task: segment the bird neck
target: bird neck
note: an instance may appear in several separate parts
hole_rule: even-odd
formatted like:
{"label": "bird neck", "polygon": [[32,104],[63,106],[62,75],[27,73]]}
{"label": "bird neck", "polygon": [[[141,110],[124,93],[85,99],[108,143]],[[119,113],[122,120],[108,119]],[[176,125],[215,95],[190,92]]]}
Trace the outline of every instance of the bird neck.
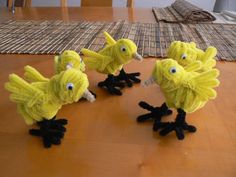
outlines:
{"label": "bird neck", "polygon": [[161,80],[160,86],[165,92],[169,92],[174,91],[180,87],[184,82],[187,78],[188,77],[187,73],[185,76],[184,74],[182,75],[178,78],[177,78],[174,80],[169,79],[164,76],[163,77]]}
{"label": "bird neck", "polygon": [[173,81],[171,80],[169,80],[165,78],[163,78],[162,83],[160,85],[161,89],[165,92],[171,92],[177,89],[178,89],[179,85]]}
{"label": "bird neck", "polygon": [[50,100],[54,102],[55,104],[59,104],[62,105],[63,103],[63,102],[60,98],[59,94],[60,88],[59,88],[56,80],[57,80],[56,78],[52,78],[48,83],[48,87],[47,88],[48,92],[48,96],[49,94],[51,98]]}
{"label": "bird neck", "polygon": [[111,51],[112,52],[112,56],[114,56],[114,60],[115,58],[114,63],[118,65],[123,65],[125,60],[126,59],[121,57],[123,56],[119,55],[119,52],[117,52],[117,48],[115,47],[113,47]]}

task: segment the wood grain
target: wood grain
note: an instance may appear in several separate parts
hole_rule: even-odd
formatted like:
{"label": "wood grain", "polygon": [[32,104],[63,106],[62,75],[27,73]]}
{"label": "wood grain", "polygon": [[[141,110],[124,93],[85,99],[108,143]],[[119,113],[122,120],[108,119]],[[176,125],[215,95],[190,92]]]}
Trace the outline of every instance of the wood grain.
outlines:
{"label": "wood grain", "polygon": [[112,5],[112,0],[96,0],[98,1],[90,0],[81,0],[81,6],[84,7],[111,7]]}
{"label": "wood grain", "polygon": [[134,0],[127,0],[127,7],[133,8],[134,6]]}
{"label": "wood grain", "polygon": [[107,21],[112,22],[110,21],[126,20],[136,22],[155,22],[155,18],[150,8],[145,9],[141,8],[135,8],[137,9],[129,8],[121,8],[115,7],[117,8],[105,7],[72,7],[68,8],[64,7],[41,7],[33,8],[35,7],[29,8],[20,8],[16,7],[16,10],[14,15],[6,8],[0,8],[0,17],[1,15],[0,22],[8,19],[19,20],[57,20],[57,19],[66,21],[73,20],[77,20],[100,21]]}
{"label": "wood grain", "polygon": [[67,0],[60,0],[60,3],[61,7],[67,7]]}
{"label": "wood grain", "polygon": [[[25,125],[22,118],[16,111],[16,105],[8,100],[9,93],[3,88],[9,74],[13,72],[22,76],[24,65],[30,65],[36,68],[45,75],[49,77],[53,75],[53,55],[0,55],[0,91],[1,95],[0,104],[1,125],[0,134],[0,166],[1,176],[8,177],[43,177],[69,177],[73,176],[90,177],[175,177],[181,176],[186,177],[236,177],[236,136],[235,132],[236,124],[235,118],[236,112],[236,96],[235,87],[236,63],[230,62],[217,62],[217,68],[221,71],[220,79],[221,83],[218,89],[218,98],[211,101],[203,108],[187,117],[187,121],[197,127],[198,131],[194,134],[186,134],[185,141],[178,141],[173,133],[165,137],[161,137],[156,133],[152,133],[152,123],[138,124],[135,117],[146,112],[138,107],[138,102],[144,100],[156,106],[160,105],[165,100],[158,86],[153,86],[145,88],[138,85],[123,90],[123,96],[112,96],[96,86],[97,82],[102,80],[106,77],[93,71],[86,71],[90,81],[90,89],[96,92],[98,96],[96,102],[92,103],[84,101],[65,106],[58,112],[58,117],[66,117],[69,121],[65,137],[61,146],[55,146],[50,149],[44,149],[40,139],[28,135],[29,127]],[[132,21],[138,20],[143,21],[150,20],[148,11],[143,9],[133,10],[133,19],[128,18],[130,11],[126,9],[110,9],[106,12],[95,8],[82,9],[76,8],[69,9],[69,20],[73,19],[108,20],[117,20],[118,16],[122,18],[121,12],[127,12],[126,19]],[[64,18],[60,10],[53,8],[34,8],[30,9],[18,9],[14,17],[9,13],[0,11],[5,19],[60,19]],[[149,77],[155,59],[145,59],[142,63],[134,61],[124,67],[130,73],[138,71],[142,73],[141,78],[143,80]],[[167,120],[174,120],[176,113],[168,117]],[[113,15],[114,11],[118,10],[119,14]]]}
{"label": "wood grain", "polygon": [[[15,0],[15,6],[20,7],[31,7],[32,1],[33,0]],[[13,6],[12,5],[13,0],[7,0],[7,5],[9,9]]]}
{"label": "wood grain", "polygon": [[[81,6],[84,7],[94,6],[99,7],[111,7],[112,5],[112,0],[101,0],[97,1],[89,0],[82,0],[81,2]],[[127,0],[126,7],[133,7],[134,5],[134,0]],[[60,1],[61,7],[67,7],[67,0],[62,0]]]}

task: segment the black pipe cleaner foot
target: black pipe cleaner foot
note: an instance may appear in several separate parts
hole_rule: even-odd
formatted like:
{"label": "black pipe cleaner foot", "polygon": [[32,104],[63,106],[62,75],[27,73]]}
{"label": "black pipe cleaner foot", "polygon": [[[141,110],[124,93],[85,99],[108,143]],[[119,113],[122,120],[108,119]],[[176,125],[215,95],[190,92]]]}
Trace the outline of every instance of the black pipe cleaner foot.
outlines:
{"label": "black pipe cleaner foot", "polygon": [[123,70],[125,69],[121,69],[121,70],[118,76],[116,76],[116,79],[121,82],[123,82],[124,81],[128,87],[132,87],[133,85],[133,83],[139,83],[142,81],[138,78],[136,77],[140,76],[140,73],[139,72],[131,73],[127,73]]}
{"label": "black pipe cleaner foot", "polygon": [[142,100],[139,104],[139,106],[146,110],[150,111],[150,113],[144,114],[137,117],[137,121],[140,122],[144,122],[150,120],[154,120],[153,130],[156,131],[161,128],[165,127],[168,123],[164,122],[161,122],[162,117],[165,116],[172,114],[172,110],[168,109],[168,108],[164,102],[161,107],[154,107],[143,101]]}
{"label": "black pipe cleaner foot", "polygon": [[114,75],[108,75],[108,78],[104,81],[98,83],[98,86],[101,87],[106,88],[108,92],[114,95],[122,95],[122,92],[119,90],[121,89],[125,86],[124,83],[118,81]]}
{"label": "black pipe cleaner foot", "polygon": [[43,141],[44,147],[48,148],[51,147],[52,144],[57,145],[61,144],[61,140],[64,136],[65,131],[66,133],[66,128],[64,127],[67,123],[67,120],[65,119],[55,119],[55,116],[54,118],[49,120],[45,119],[43,121],[37,122],[37,124],[39,127],[39,129],[31,129],[29,130],[29,134],[36,136],[42,137]]}
{"label": "black pipe cleaner foot", "polygon": [[176,135],[179,140],[183,140],[185,136],[184,135],[184,130],[187,130],[189,132],[196,132],[197,128],[192,125],[187,124],[185,120],[186,115],[185,111],[181,110],[183,109],[178,109],[178,114],[176,118],[175,122],[172,122],[168,123],[168,125],[163,128],[159,133],[161,136],[164,136],[173,131],[175,131]]}

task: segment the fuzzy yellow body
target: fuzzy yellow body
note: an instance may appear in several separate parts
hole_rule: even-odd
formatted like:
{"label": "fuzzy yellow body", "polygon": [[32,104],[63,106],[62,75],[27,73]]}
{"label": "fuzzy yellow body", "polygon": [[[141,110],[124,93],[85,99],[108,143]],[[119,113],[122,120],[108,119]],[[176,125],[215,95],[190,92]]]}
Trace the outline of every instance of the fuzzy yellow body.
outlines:
{"label": "fuzzy yellow body", "polygon": [[208,49],[204,52],[203,50],[197,48],[195,43],[194,42],[190,42],[190,43],[178,41],[173,41],[175,42],[172,42],[167,52],[167,57],[175,60],[188,71],[192,71],[203,72],[209,70],[211,70],[216,64],[216,62],[214,58],[216,56],[217,52],[216,48],[211,46],[207,48]]}
{"label": "fuzzy yellow body", "polygon": [[97,52],[92,51],[87,49],[82,49],[81,52],[82,52],[84,56],[83,58],[86,65],[89,69],[92,69],[104,74],[114,74],[118,71],[122,69],[123,65],[129,63],[136,54],[137,56],[137,47],[131,40],[127,39],[121,39],[117,41],[116,41],[106,32],[104,32],[105,38],[106,36],[106,41],[107,45],[101,50]]}
{"label": "fuzzy yellow body", "polygon": [[154,80],[160,87],[164,94],[166,101],[167,107],[172,108],[181,109],[188,113],[194,112],[204,106],[210,99],[214,99],[217,94],[213,87],[217,87],[219,85],[219,81],[217,78],[220,72],[216,69],[212,69],[201,73],[195,72],[189,72],[187,71],[173,59],[164,59],[166,60],[156,61],[156,63],[152,75],[152,77]]}
{"label": "fuzzy yellow body", "polygon": [[17,103],[17,108],[18,112],[22,115],[27,125],[31,125],[35,122],[41,121],[44,119],[51,119],[55,116],[62,105],[77,102],[82,96],[87,89],[89,83],[86,75],[80,71],[75,69],[69,69],[58,74],[54,76],[50,79],[45,78],[36,70],[29,66],[25,67],[26,74],[26,78],[31,81],[31,83],[27,82],[23,79],[15,74],[11,74],[9,77],[9,82],[4,85],[6,89],[11,92],[10,98],[13,102]]}
{"label": "fuzzy yellow body", "polygon": [[79,70],[83,72],[85,71],[85,65],[83,61],[77,52],[76,52],[72,50],[65,50],[61,55],[57,56],[54,57],[55,67],[56,73],[61,73],[59,72],[64,71],[69,68],[73,68]]}

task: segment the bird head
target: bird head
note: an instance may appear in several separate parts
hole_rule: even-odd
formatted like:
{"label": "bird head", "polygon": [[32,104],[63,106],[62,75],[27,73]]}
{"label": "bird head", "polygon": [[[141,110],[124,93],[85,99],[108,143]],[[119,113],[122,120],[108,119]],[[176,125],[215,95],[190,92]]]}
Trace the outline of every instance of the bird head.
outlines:
{"label": "bird head", "polygon": [[115,45],[115,52],[120,64],[126,64],[132,60],[133,58],[141,61],[142,60],[142,56],[137,53],[137,48],[136,44],[132,41],[128,39],[121,39],[117,41]]}
{"label": "bird head", "polygon": [[80,99],[87,90],[88,86],[89,86],[89,82],[87,78],[87,75],[80,71],[73,68],[72,68],[61,72],[61,73],[54,76],[50,81],[50,86],[54,96],[61,102],[64,104],[66,104],[76,102]]}
{"label": "bird head", "polygon": [[182,80],[186,72],[182,66],[177,63],[178,62],[172,59],[166,59],[162,60],[156,61],[152,74],[152,77],[158,85],[166,87],[174,87],[178,85]]}
{"label": "bird head", "polygon": [[196,44],[192,42],[191,43],[187,43],[179,41],[175,41],[173,42],[172,42],[167,52],[167,57],[176,60],[180,65],[185,66],[186,66],[191,63],[196,61],[197,57],[197,53],[195,49],[196,48]]}
{"label": "bird head", "polygon": [[55,58],[57,61],[56,67],[57,73],[60,73],[61,71],[65,71],[66,69],[73,68],[83,71],[85,70],[85,65],[83,61],[77,52],[76,52],[72,50],[65,50],[63,53]]}

